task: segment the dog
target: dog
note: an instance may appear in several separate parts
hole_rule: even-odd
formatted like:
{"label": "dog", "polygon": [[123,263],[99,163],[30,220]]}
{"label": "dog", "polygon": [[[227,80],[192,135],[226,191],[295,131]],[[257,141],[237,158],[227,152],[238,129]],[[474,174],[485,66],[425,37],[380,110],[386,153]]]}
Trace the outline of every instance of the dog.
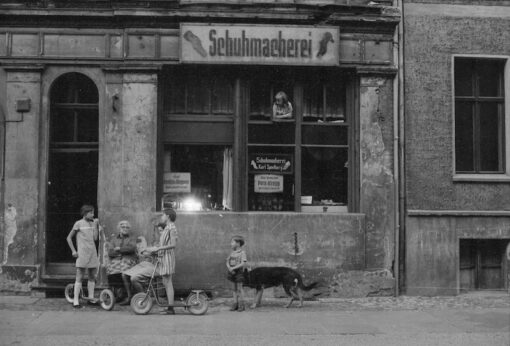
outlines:
{"label": "dog", "polygon": [[245,273],[245,282],[243,286],[256,289],[256,295],[250,308],[254,308],[260,305],[264,288],[274,287],[282,285],[287,295],[291,297],[290,302],[284,307],[288,308],[294,300],[299,299],[300,303],[299,307],[303,307],[303,292],[308,291],[315,287],[319,283],[315,282],[307,286],[304,285],[301,275],[296,271],[290,268],[284,267],[259,267]]}

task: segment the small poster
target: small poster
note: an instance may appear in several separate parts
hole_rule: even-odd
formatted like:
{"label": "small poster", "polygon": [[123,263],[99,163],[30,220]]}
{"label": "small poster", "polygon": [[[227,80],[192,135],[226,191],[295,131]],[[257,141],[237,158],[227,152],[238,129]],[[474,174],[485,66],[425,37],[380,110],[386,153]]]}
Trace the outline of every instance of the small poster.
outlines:
{"label": "small poster", "polygon": [[290,174],[293,172],[292,155],[290,154],[249,154],[249,167],[250,173],[271,173]]}
{"label": "small poster", "polygon": [[282,175],[266,174],[259,174],[254,176],[254,191],[257,193],[274,193],[283,192],[283,182],[284,180]]}
{"label": "small poster", "polygon": [[164,172],[164,176],[163,193],[187,193],[191,192],[191,174],[188,172]]}

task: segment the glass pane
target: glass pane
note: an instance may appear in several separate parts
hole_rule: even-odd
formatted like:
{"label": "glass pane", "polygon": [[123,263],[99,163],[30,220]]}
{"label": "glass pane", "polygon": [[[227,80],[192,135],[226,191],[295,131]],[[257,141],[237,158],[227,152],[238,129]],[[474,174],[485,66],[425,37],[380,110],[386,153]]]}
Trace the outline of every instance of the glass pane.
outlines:
{"label": "glass pane", "polygon": [[308,122],[315,122],[319,120],[324,120],[323,107],[324,102],[323,83],[317,80],[316,81],[312,81],[304,86],[303,95],[303,121]]}
{"label": "glass pane", "polygon": [[326,86],[326,108],[325,121],[334,121],[343,122],[345,118],[346,89],[344,85],[331,84]]}
{"label": "glass pane", "polygon": [[454,61],[454,68],[455,90],[455,96],[473,96],[473,82],[472,59],[464,59],[456,58]]}
{"label": "glass pane", "polygon": [[455,144],[456,166],[456,172],[470,172],[474,171],[474,150],[473,142],[474,138],[473,117],[473,104],[468,102],[456,102],[455,109]]}
{"label": "glass pane", "polygon": [[[253,211],[294,211],[294,182],[293,165],[294,149],[282,147],[250,147],[248,151],[249,156],[248,181],[248,210]],[[262,158],[257,160],[255,157]],[[286,172],[291,174],[284,174]]]}
{"label": "glass pane", "polygon": [[190,75],[187,84],[187,105],[188,113],[195,114],[209,114],[209,90],[210,86],[207,82],[195,75]]}
{"label": "glass pane", "polygon": [[277,68],[269,69],[259,72],[260,76],[250,81],[250,120],[268,120],[271,116],[276,94],[283,91],[287,96],[288,102],[295,108],[293,97],[293,89],[294,85],[289,75]]}
{"label": "glass pane", "polygon": [[295,122],[275,122],[270,124],[250,124],[248,134],[248,142],[255,144],[295,144]]}
{"label": "glass pane", "polygon": [[271,106],[272,104],[270,83],[267,81],[262,79],[258,79],[252,81],[250,85],[250,120],[269,120],[271,113]]}
{"label": "glass pane", "polygon": [[74,136],[75,118],[75,114],[74,110],[66,109],[54,109],[52,111],[50,124],[51,128],[50,132],[51,134],[51,142],[71,142],[75,141]]}
{"label": "glass pane", "polygon": [[77,111],[77,120],[78,124],[77,131],[77,142],[98,142],[98,111],[94,109],[88,110],[81,110]]}
{"label": "glass pane", "polygon": [[485,172],[489,171],[499,171],[501,166],[500,164],[500,160],[503,143],[503,139],[501,138],[502,128],[502,122],[500,122],[498,112],[499,105],[496,103],[480,103],[480,170]]}
{"label": "glass pane", "polygon": [[170,113],[175,114],[185,114],[185,83],[184,79],[176,77],[179,79],[171,81],[171,86],[169,89],[169,93],[168,98],[165,98],[165,104],[167,104],[167,108]]}
{"label": "glass pane", "polygon": [[498,60],[479,60],[477,66],[478,73],[479,93],[480,96],[502,96],[501,83],[503,72],[503,64]]}
{"label": "glass pane", "polygon": [[212,145],[174,145],[165,149],[166,169],[164,173],[164,183],[163,190],[166,199],[175,208],[179,210],[201,211],[230,209],[232,196],[232,152],[231,147]]}
{"label": "glass pane", "polygon": [[58,78],[53,84],[51,93],[52,103],[98,103],[98,91],[96,86],[92,80],[83,74],[77,73],[68,73]]}
{"label": "glass pane", "polygon": [[222,79],[216,79],[213,83],[212,95],[213,107],[213,113],[220,114],[233,114],[233,91],[232,84],[228,80]]}
{"label": "glass pane", "polygon": [[302,196],[307,198],[303,198],[303,205],[309,205],[336,206],[347,204],[348,190],[348,152],[347,148],[302,148]]}
{"label": "glass pane", "polygon": [[348,145],[348,126],[340,126],[302,125],[302,138],[303,144],[313,144],[336,145]]}

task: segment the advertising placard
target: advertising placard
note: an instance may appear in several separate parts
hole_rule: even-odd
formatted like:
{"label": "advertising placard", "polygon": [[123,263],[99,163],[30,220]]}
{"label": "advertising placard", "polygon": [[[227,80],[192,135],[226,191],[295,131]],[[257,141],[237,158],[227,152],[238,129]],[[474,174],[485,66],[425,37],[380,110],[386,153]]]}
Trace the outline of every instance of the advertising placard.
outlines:
{"label": "advertising placard", "polygon": [[259,153],[255,154],[249,154],[249,169],[250,173],[272,173],[289,174],[293,173],[293,162],[291,154],[274,154]]}
{"label": "advertising placard", "polygon": [[188,172],[164,172],[163,193],[187,193],[191,192],[191,174]]}
{"label": "advertising placard", "polygon": [[332,26],[299,26],[259,25],[255,24],[247,25],[191,23],[182,23],[180,33],[180,61],[184,63],[231,64],[260,64],[283,65],[310,65],[333,66],[339,65],[339,28]]}
{"label": "advertising placard", "polygon": [[274,193],[283,192],[283,186],[284,178],[282,175],[266,174],[259,174],[254,176],[254,192],[259,193]]}

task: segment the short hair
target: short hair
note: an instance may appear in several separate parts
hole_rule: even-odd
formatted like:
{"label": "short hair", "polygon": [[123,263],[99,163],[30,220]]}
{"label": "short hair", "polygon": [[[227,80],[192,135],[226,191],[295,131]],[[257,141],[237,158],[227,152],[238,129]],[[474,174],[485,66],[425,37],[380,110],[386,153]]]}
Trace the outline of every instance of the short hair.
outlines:
{"label": "short hair", "polygon": [[233,240],[238,243],[241,247],[244,246],[245,242],[245,241],[244,237],[237,235],[234,236],[230,239]]}
{"label": "short hair", "polygon": [[84,217],[87,213],[92,212],[95,210],[93,206],[91,205],[86,204],[81,207],[80,212],[81,216]]}
{"label": "short hair", "polygon": [[117,229],[120,230],[121,228],[121,224],[125,223],[130,229],[131,227],[131,223],[130,225],[129,221],[125,220],[120,220],[122,221],[119,221],[117,225]]}
{"label": "short hair", "polygon": [[176,219],[176,213],[174,209],[170,208],[165,208],[167,209],[163,209],[163,213],[165,214],[169,217],[170,221],[174,222]]}
{"label": "short hair", "polygon": [[282,91],[278,92],[275,96],[275,99],[279,98],[283,98],[282,99],[284,103],[288,103],[288,97],[286,93]]}

